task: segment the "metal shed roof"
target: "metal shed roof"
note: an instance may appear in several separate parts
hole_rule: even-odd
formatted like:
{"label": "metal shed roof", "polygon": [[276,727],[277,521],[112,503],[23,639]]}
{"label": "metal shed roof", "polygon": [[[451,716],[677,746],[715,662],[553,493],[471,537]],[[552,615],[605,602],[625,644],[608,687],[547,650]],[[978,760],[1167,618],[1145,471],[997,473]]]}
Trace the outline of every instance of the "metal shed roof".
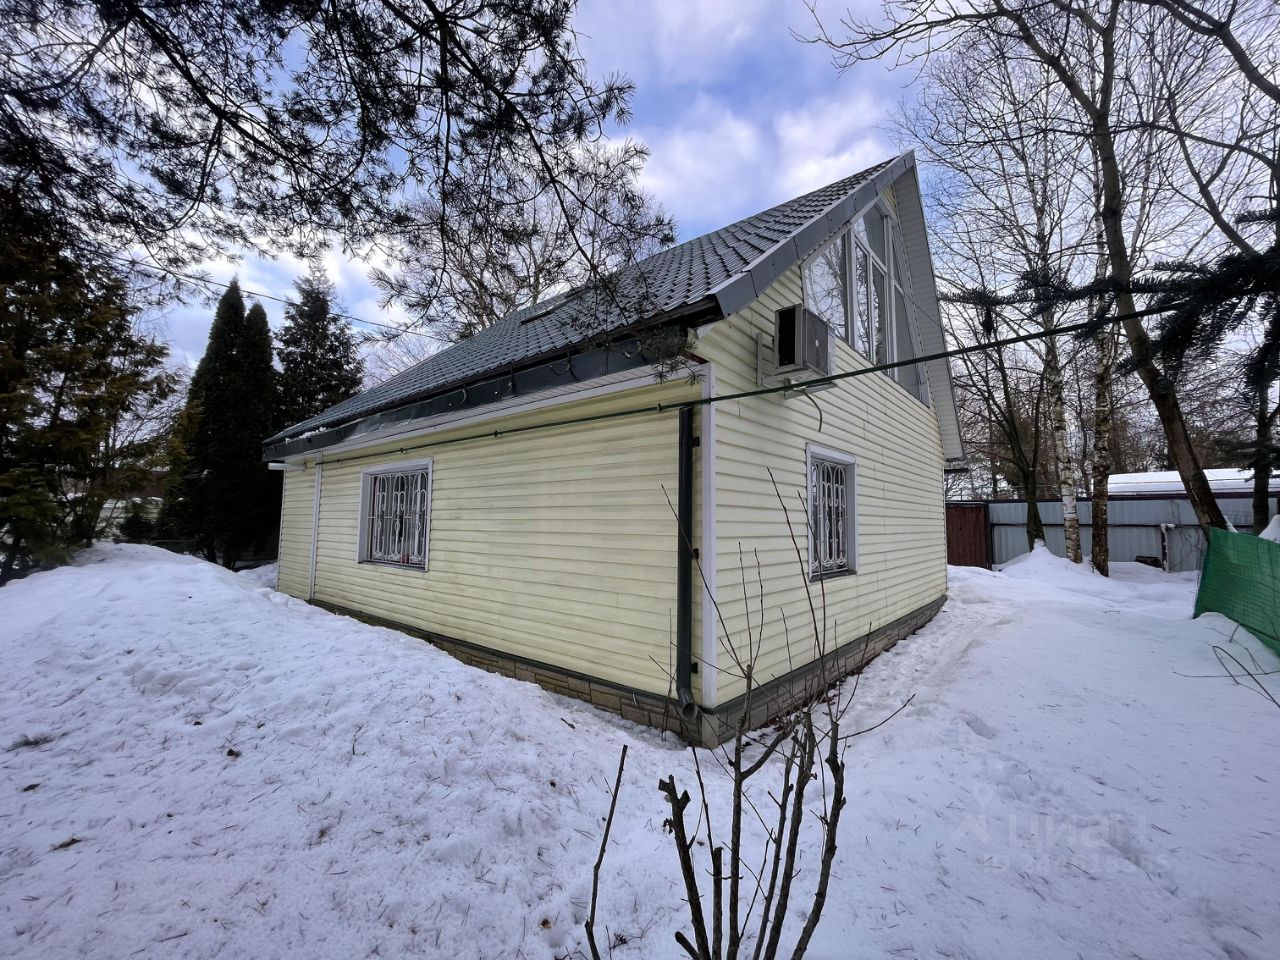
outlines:
{"label": "metal shed roof", "polygon": [[[1186,491],[1180,475],[1175,471],[1152,471],[1154,472],[1112,474],[1108,482],[1108,495],[1161,494],[1179,496],[1186,496]],[[1233,493],[1251,493],[1253,489],[1253,469],[1216,468],[1203,471],[1214,494]],[[1280,477],[1272,477],[1269,482],[1269,490],[1280,491]]]}

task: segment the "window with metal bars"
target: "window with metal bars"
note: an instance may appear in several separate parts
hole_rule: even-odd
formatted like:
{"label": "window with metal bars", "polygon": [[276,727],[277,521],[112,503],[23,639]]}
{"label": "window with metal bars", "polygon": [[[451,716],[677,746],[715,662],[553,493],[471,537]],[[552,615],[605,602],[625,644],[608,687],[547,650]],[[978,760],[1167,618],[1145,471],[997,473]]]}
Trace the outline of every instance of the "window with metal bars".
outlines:
{"label": "window with metal bars", "polygon": [[367,475],[362,558],[369,561],[417,567],[426,565],[430,498],[430,471],[428,467],[400,472],[380,472]]}
{"label": "window with metal bars", "polygon": [[812,455],[809,460],[810,550],[812,576],[819,577],[853,571],[852,544],[852,464]]}

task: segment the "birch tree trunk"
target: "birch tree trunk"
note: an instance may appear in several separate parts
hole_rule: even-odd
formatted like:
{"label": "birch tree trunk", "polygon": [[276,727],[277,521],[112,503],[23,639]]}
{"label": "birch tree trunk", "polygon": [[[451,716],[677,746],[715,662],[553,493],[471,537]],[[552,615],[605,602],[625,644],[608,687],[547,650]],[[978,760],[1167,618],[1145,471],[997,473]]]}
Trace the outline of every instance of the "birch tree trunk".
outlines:
{"label": "birch tree trunk", "polygon": [[1050,424],[1056,468],[1063,511],[1063,525],[1066,557],[1074,563],[1081,563],[1081,542],[1076,493],[1077,486],[1074,462],[1069,450],[1064,379],[1058,349],[1053,337],[1046,339],[1045,376],[1050,405]]}
{"label": "birch tree trunk", "polygon": [[1096,77],[1098,85],[1096,93],[1089,94],[1064,60],[1049,50],[1022,11],[1005,5],[1004,0],[996,0],[996,10],[1011,21],[1026,47],[1055,73],[1065,89],[1076,101],[1090,123],[1089,139],[1096,152],[1101,189],[1101,222],[1110,275],[1115,287],[1115,303],[1129,348],[1132,366],[1147,390],[1167,440],[1170,457],[1185,486],[1191,504],[1202,527],[1226,527],[1225,519],[1211,490],[1190,436],[1174,384],[1154,362],[1149,335],[1139,317],[1132,289],[1133,262],[1124,227],[1126,201],[1111,113],[1119,75],[1116,49],[1121,2],[1113,0],[1104,17],[1091,21],[1100,45]]}
{"label": "birch tree trunk", "polygon": [[1107,328],[1097,336],[1097,361],[1095,373],[1094,422],[1095,433],[1092,463],[1091,540],[1091,562],[1094,569],[1104,576],[1109,576],[1109,525],[1108,511],[1109,477],[1112,466],[1111,442],[1113,410],[1112,382],[1116,355],[1116,339],[1114,330]]}
{"label": "birch tree trunk", "polygon": [[1269,399],[1269,384],[1264,384],[1259,390],[1255,413],[1255,443],[1253,459],[1253,479],[1252,502],[1253,530],[1255,535],[1263,532],[1270,520],[1270,488],[1272,429],[1274,418]]}

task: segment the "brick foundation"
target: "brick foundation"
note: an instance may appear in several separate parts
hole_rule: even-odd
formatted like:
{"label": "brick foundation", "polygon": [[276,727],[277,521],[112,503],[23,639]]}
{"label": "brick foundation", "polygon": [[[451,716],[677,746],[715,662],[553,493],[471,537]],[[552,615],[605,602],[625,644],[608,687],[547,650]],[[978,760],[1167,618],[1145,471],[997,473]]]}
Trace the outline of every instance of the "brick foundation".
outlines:
{"label": "brick foundation", "polygon": [[[314,599],[313,605],[378,626],[390,628],[427,641],[471,665],[520,680],[532,682],[552,692],[582,700],[642,725],[673,731],[690,743],[712,747],[728,738],[741,715],[746,698],[741,696],[710,710],[702,710],[690,721],[681,716],[676,704],[665,697],[600,680],[578,672],[523,658]],[[760,686],[752,694],[747,728],[755,728],[811,700],[840,679],[852,673],[886,649],[928,623],[946,601],[943,596],[870,633],[844,644],[821,661],[815,661]]]}

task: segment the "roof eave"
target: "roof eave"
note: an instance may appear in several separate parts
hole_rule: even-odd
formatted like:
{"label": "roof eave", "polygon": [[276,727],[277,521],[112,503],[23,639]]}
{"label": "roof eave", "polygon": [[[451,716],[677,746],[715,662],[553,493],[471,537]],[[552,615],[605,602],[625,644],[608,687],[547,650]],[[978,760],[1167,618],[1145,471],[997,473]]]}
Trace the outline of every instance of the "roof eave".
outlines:
{"label": "roof eave", "polygon": [[[924,345],[927,353],[938,353],[946,350],[946,333],[942,320],[917,169],[913,152],[902,155],[910,161],[898,172],[894,185],[898,201],[898,222],[902,231],[912,279],[914,297],[925,313],[928,327],[921,327],[922,338],[927,332],[930,341]],[[938,418],[944,458],[949,463],[964,463],[965,455],[949,361],[944,358],[928,362],[929,384],[933,395],[935,412]]]}
{"label": "roof eave", "polygon": [[555,382],[573,381],[585,385],[605,375],[648,365],[651,361],[643,356],[635,336],[638,329],[648,329],[667,323],[706,323],[719,318],[707,315],[717,309],[714,298],[707,298],[672,309],[647,322],[619,332],[617,337],[604,345],[544,354],[518,366],[459,382],[300,436],[277,435],[264,442],[263,460],[275,460],[315,453],[356,436],[387,425],[421,419],[446,411],[482,407],[515,394],[531,394],[547,388]]}

